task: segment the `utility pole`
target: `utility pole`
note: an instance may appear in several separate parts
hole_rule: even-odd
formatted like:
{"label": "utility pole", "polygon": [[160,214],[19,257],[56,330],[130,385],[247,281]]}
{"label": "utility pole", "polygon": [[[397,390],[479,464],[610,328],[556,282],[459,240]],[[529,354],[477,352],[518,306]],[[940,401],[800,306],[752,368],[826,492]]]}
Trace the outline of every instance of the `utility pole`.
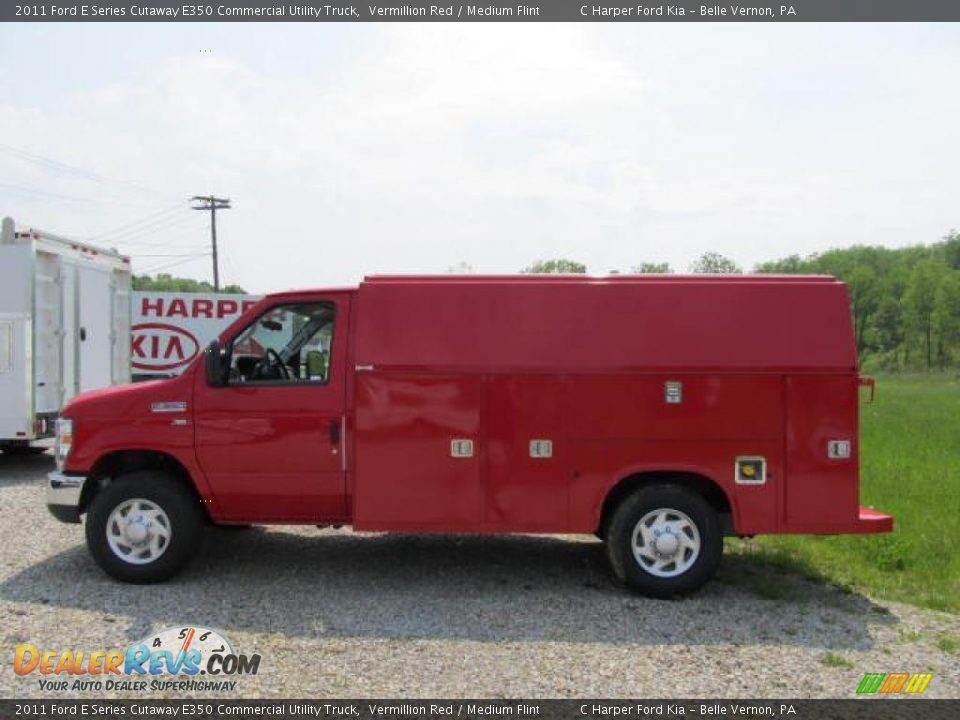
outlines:
{"label": "utility pole", "polygon": [[191,200],[201,204],[191,207],[195,210],[209,210],[211,215],[211,240],[213,271],[214,287],[216,291],[220,290],[218,256],[216,230],[216,211],[219,209],[231,209],[230,200],[227,198],[218,198],[212,195],[208,196],[194,196]]}

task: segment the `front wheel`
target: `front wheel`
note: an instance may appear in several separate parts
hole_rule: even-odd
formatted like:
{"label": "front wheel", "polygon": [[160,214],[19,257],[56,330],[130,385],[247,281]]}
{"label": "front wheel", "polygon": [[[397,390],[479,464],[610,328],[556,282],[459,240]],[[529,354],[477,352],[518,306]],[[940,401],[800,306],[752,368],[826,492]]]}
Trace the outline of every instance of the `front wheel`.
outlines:
{"label": "front wheel", "polygon": [[114,578],[130,583],[152,583],[168,579],[186,565],[198,549],[204,524],[204,514],[195,496],[176,479],[160,472],[144,471],[120,476],[94,497],[87,512],[86,533],[88,547],[98,565]]}
{"label": "front wheel", "polygon": [[642,488],[624,500],[614,512],[606,538],[608,558],[616,576],[630,587],[643,594],[661,598],[695,591],[705,584],[716,572],[722,552],[722,538],[716,514],[703,497],[681,486],[662,484]]}

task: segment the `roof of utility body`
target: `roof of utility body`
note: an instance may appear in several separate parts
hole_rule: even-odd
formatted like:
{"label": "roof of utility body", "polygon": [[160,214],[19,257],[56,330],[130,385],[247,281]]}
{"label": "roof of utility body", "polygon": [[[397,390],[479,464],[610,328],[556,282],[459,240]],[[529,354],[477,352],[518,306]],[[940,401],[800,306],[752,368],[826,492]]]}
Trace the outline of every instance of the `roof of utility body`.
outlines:
{"label": "roof of utility body", "polygon": [[760,282],[791,283],[835,283],[839,282],[835,277],[828,275],[745,274],[655,274],[637,273],[596,276],[581,274],[530,273],[526,274],[492,275],[461,274],[425,275],[371,275],[365,277],[364,283],[455,283],[516,282],[520,283],[537,282],[573,282],[591,284],[614,282],[689,282],[697,284],[702,283],[756,283]]}
{"label": "roof of utility body", "polygon": [[542,370],[576,372],[717,370],[741,372],[795,370],[850,372],[857,365],[846,286],[831,276],[732,275],[619,275],[610,277],[530,275],[372,276],[360,284],[354,316],[357,330],[356,362],[383,369],[424,368],[494,372]]}

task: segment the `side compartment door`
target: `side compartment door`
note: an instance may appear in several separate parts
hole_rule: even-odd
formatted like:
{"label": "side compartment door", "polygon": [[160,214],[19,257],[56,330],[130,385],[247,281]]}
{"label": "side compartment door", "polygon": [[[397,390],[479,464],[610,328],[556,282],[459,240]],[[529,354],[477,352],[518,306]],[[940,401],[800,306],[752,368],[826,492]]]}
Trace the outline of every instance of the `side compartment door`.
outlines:
{"label": "side compartment door", "polygon": [[568,506],[573,467],[567,432],[569,423],[566,402],[572,385],[563,378],[552,375],[492,375],[488,381],[487,434],[488,471],[485,486],[485,528],[496,531],[559,532],[568,530]]}
{"label": "side compartment door", "polygon": [[482,508],[480,473],[482,451],[481,416],[484,388],[484,378],[473,375],[437,375],[391,371],[357,372],[356,379],[356,464],[354,510],[354,527],[366,530],[410,530],[465,531],[480,529]]}
{"label": "side compartment door", "polygon": [[[854,521],[858,516],[859,495],[858,378],[854,375],[789,376],[787,383],[788,420],[786,437],[788,470],[784,514],[787,529],[825,530]],[[836,442],[844,449],[837,453]]]}

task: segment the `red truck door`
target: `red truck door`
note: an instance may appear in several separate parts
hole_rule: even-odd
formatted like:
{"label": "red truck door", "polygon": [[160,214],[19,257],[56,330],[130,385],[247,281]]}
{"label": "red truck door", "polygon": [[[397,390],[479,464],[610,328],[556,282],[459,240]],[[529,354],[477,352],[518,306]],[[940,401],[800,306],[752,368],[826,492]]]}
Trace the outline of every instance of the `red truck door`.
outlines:
{"label": "red truck door", "polygon": [[252,522],[333,521],[345,517],[344,421],[347,335],[350,305],[350,294],[332,293],[320,298],[278,301],[234,337],[225,339],[225,349],[230,355],[230,376],[226,387],[210,387],[203,373],[197,373],[194,406],[197,457],[225,519]]}

